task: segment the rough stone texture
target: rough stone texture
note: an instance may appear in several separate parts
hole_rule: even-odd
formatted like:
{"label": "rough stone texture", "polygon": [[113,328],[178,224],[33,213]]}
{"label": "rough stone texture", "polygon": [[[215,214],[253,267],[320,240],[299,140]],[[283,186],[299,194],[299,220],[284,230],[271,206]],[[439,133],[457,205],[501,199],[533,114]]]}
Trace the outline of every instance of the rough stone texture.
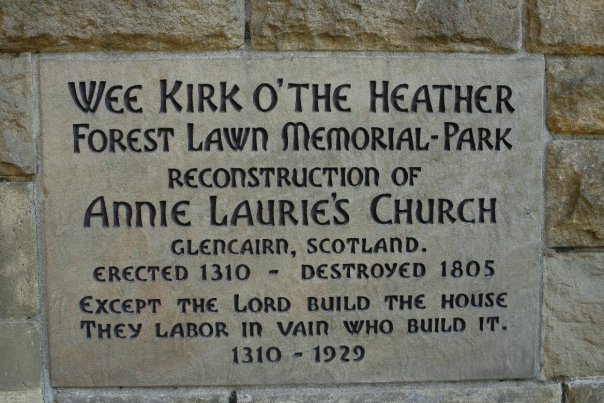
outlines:
{"label": "rough stone texture", "polygon": [[253,0],[251,6],[251,32],[252,46],[257,49],[268,50],[363,50],[418,51],[512,52],[518,49],[520,26],[520,2],[516,0],[498,0],[486,2],[467,1],[445,2],[434,0],[392,0],[373,2],[358,0],[333,1]]}
{"label": "rough stone texture", "polygon": [[32,125],[32,93],[31,86],[32,78],[30,61],[25,58],[1,58],[0,63],[0,176],[14,176],[25,175],[34,173],[34,151]]}
{"label": "rough stone texture", "polygon": [[226,389],[204,390],[156,390],[152,389],[142,390],[121,391],[111,390],[96,390],[92,391],[59,389],[54,392],[54,403],[229,403],[232,392]]}
{"label": "rough stone texture", "polygon": [[28,389],[40,386],[40,356],[38,336],[38,332],[32,324],[28,323],[4,323],[0,322],[0,390],[15,390]]}
{"label": "rough stone texture", "polygon": [[[451,59],[436,55],[428,57],[344,57],[252,58],[210,57],[163,60],[41,60],[40,66],[43,166],[42,170],[51,379],[55,387],[247,385],[530,378],[535,375],[542,234],[542,165],[545,143],[542,103],[544,65],[541,58]],[[381,171],[378,186],[330,186],[323,175],[318,177],[321,187],[268,186],[204,187],[169,187],[166,177],[169,168],[211,167],[230,168],[284,167],[290,170],[328,166],[346,168],[352,164]],[[417,89],[445,82],[481,85],[505,82],[513,91],[512,106],[499,113],[455,112],[453,95],[443,99],[443,112],[431,113],[421,106],[416,113],[369,113],[369,91],[372,80],[400,80],[408,84],[407,101]],[[94,129],[146,127],[173,127],[175,131],[168,152],[92,152],[85,140],[79,153],[73,153],[72,126],[83,120],[92,125],[81,133]],[[238,83],[242,110],[223,113],[177,113],[170,103],[167,113],[159,113],[160,78],[188,83]],[[66,82],[90,79],[142,84],[137,100],[143,113],[117,115],[101,108],[94,114],[83,114],[65,89]],[[127,229],[126,216],[105,226],[99,216],[101,199],[112,212],[113,201],[168,201],[167,211],[181,198],[189,203],[184,209],[191,226],[176,225],[168,211],[165,226],[150,226],[147,207],[140,222]],[[394,216],[394,201],[377,205],[373,219],[369,211],[376,198],[385,194],[426,204],[440,197],[464,209],[465,221],[434,218],[435,226],[414,222],[388,225],[378,221]],[[450,119],[465,127],[507,128],[513,148],[446,150],[444,129]],[[98,266],[181,265],[189,269],[189,278],[181,281],[96,282],[92,273]],[[300,97],[304,112],[296,112],[294,91],[285,91],[289,82],[351,83],[345,106],[351,111],[314,112],[308,91]],[[400,150],[371,150],[356,127],[401,127],[420,127],[430,148],[425,151],[412,150],[402,141]],[[412,234],[420,244],[415,252],[346,250],[330,254],[312,250],[312,239],[364,238],[368,244]],[[293,131],[286,128],[287,149],[281,129],[289,122],[305,121],[311,133],[318,128],[344,127],[360,136],[346,149],[327,148],[323,134],[313,135],[309,149],[292,150]],[[138,314],[96,313],[96,301],[90,300],[92,312],[78,303],[84,298],[159,298],[163,302],[155,314],[148,307]],[[254,151],[249,139],[243,150],[233,152],[225,140],[222,152],[212,139],[232,125],[261,126],[267,130],[266,148]],[[393,266],[389,279],[377,265],[371,278],[358,276],[353,268],[339,279],[302,279],[303,267],[350,263]],[[202,239],[237,239],[232,245],[236,250],[243,240],[285,238],[288,250],[195,251]],[[441,293],[505,293],[509,306],[486,306],[482,309],[441,307]],[[200,266],[207,263],[250,265],[249,280],[203,281]],[[277,77],[284,79],[279,102],[271,112],[261,113],[252,105],[252,95],[260,83],[276,82]],[[480,277],[459,279],[440,275],[442,260],[480,260]],[[416,333],[411,320],[436,318],[465,320],[465,330]],[[277,325],[320,320],[330,325],[329,334],[309,336],[281,332]],[[178,332],[181,324],[223,321],[230,336],[200,336]],[[215,297],[217,313],[182,312],[176,301],[185,297]],[[424,167],[415,187],[393,185],[389,174],[402,164]],[[425,294],[425,310],[388,307],[384,296]],[[267,200],[288,200],[294,208],[293,219],[274,211],[275,224],[268,223],[270,212],[257,222],[256,207],[271,210]],[[344,323],[360,320],[389,320],[392,328],[376,335],[374,327],[353,336]],[[315,309],[308,305],[308,297],[349,296],[347,307]],[[280,348],[268,361],[250,365],[242,348],[256,349],[262,346]],[[99,331],[98,324],[141,326],[140,334],[122,333],[123,341]],[[261,321],[265,329],[261,339],[242,336],[242,321]],[[265,298],[288,298],[292,307],[282,312],[257,306]],[[426,277],[408,279],[402,261],[426,264]],[[480,315],[494,315],[502,319],[492,330],[480,329]],[[186,123],[195,122],[191,146],[211,145],[206,151],[190,151]],[[230,224],[212,224],[212,196],[216,196],[215,220],[228,215]],[[333,210],[332,198],[345,201],[346,219]],[[317,355],[318,346],[337,346],[338,358],[329,353]],[[191,252],[178,252],[178,239],[191,239]],[[493,110],[496,97],[491,89],[483,106]],[[370,299],[370,306],[351,306],[358,296]],[[494,213],[480,214],[478,198]],[[488,276],[486,266],[492,258],[496,275]],[[310,213],[307,226],[303,217],[307,200]],[[85,210],[95,214],[86,228]],[[247,313],[240,310],[247,301],[253,301]],[[247,201],[254,213],[243,213]],[[182,103],[185,85],[176,96]],[[233,349],[240,348],[237,361]]]}
{"label": "rough stone texture", "polygon": [[565,395],[568,403],[600,403],[604,402],[604,381],[601,379],[589,379],[585,380],[582,380],[571,382],[565,385]]}
{"label": "rough stone texture", "polygon": [[583,247],[604,246],[604,141],[555,141],[548,146],[546,186],[546,232],[547,244],[551,247]]}
{"label": "rough stone texture", "polygon": [[597,57],[584,59],[548,59],[547,66],[547,122],[549,130],[556,133],[585,134],[604,134],[604,58]]}
{"label": "rough stone texture", "polygon": [[506,383],[475,385],[441,385],[402,387],[386,387],[382,388],[368,387],[326,388],[274,389],[245,389],[237,391],[237,402],[242,403],[252,403],[277,402],[300,403],[322,402],[329,403],[379,403],[383,402],[454,403],[496,403],[500,402],[553,403],[561,403],[561,386],[555,383]]}
{"label": "rough stone texture", "polygon": [[42,403],[43,401],[41,390],[37,389],[30,389],[32,390],[16,391],[0,391],[0,403]]}
{"label": "rough stone texture", "polygon": [[527,6],[528,24],[527,47],[530,51],[563,54],[604,54],[604,26],[601,21],[604,13],[604,1],[600,0],[528,0]]}
{"label": "rough stone texture", "polygon": [[35,232],[33,220],[32,191],[32,184],[23,182],[2,182],[0,186],[0,306],[0,318],[9,319],[24,319],[35,315],[36,311],[35,241]]}
{"label": "rough stone texture", "polygon": [[558,377],[600,376],[604,374],[604,253],[571,253],[547,255],[545,260],[542,323],[542,365],[544,374],[549,378]]}
{"label": "rough stone texture", "polygon": [[206,1],[182,0],[167,2],[159,0],[139,1],[118,0],[102,1],[53,0],[41,2],[36,0],[4,0],[0,12],[0,51],[7,52],[33,51],[142,50],[196,50],[237,48],[243,44],[244,32],[244,0],[210,0]]}

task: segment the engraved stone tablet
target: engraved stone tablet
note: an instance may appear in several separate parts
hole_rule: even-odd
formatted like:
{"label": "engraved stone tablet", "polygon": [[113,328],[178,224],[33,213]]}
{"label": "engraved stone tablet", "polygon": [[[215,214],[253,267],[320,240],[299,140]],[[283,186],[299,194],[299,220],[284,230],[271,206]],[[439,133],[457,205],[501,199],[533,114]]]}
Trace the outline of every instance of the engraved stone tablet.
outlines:
{"label": "engraved stone tablet", "polygon": [[263,58],[192,57],[151,60],[41,60],[40,67],[42,166],[42,187],[52,384],[67,387],[344,383],[519,378],[534,376],[541,242],[543,133],[542,126],[543,60],[534,58],[461,59],[444,57],[323,57]]}

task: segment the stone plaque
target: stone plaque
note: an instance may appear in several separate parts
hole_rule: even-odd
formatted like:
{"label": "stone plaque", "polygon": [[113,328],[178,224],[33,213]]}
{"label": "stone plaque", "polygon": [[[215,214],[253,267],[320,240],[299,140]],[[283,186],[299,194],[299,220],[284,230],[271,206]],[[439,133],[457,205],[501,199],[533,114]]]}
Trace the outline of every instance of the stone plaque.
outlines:
{"label": "stone plaque", "polygon": [[303,57],[281,58],[178,57],[153,60],[45,60],[40,61],[42,189],[52,385],[67,387],[342,383],[519,378],[535,376],[542,213],[542,164],[545,139],[542,128],[543,60],[534,58],[463,59],[434,56],[426,57]]}

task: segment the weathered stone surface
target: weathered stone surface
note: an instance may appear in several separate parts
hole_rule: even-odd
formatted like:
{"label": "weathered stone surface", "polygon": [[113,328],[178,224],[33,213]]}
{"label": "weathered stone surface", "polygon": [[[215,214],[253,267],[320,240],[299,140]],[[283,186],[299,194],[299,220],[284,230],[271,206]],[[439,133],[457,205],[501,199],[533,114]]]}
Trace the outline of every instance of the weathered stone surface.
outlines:
{"label": "weathered stone surface", "polygon": [[548,146],[546,184],[546,232],[547,244],[551,247],[581,247],[604,246],[604,141],[554,141]]}
{"label": "weathered stone surface", "polygon": [[436,0],[393,0],[370,2],[358,0],[330,1],[254,0],[251,4],[251,32],[252,46],[257,49],[268,50],[363,50],[418,51],[512,52],[518,48],[520,27],[520,2],[516,0],[500,0],[485,2],[460,1],[454,2],[444,2]]}
{"label": "weathered stone surface", "polygon": [[542,364],[544,374],[548,377],[566,377],[601,376],[604,372],[604,253],[570,253],[548,255],[545,259],[542,324]]}
{"label": "weathered stone surface", "polygon": [[0,318],[24,319],[35,315],[36,311],[35,240],[35,232],[33,220],[32,191],[32,184],[23,182],[1,182],[0,187],[0,251],[2,251],[0,255]]}
{"label": "weathered stone surface", "polygon": [[28,389],[40,386],[40,354],[38,336],[38,332],[32,324],[26,323],[4,323],[0,322],[0,390],[13,390]]}
{"label": "weathered stone surface", "polygon": [[55,390],[54,397],[55,403],[228,403],[231,396],[231,391],[226,389],[210,390],[156,390],[152,389],[128,391],[105,390],[83,391],[64,389]]}
{"label": "weathered stone surface", "polygon": [[53,0],[42,2],[34,0],[7,0],[2,2],[0,17],[0,52],[37,51],[136,50],[196,50],[237,48],[243,44],[244,32],[244,0],[210,0],[206,1],[182,0],[171,4],[158,0],[135,2],[121,0],[99,1]]}
{"label": "weathered stone surface", "polygon": [[[43,212],[49,323],[51,380],[55,387],[250,385],[529,378],[535,375],[542,235],[542,162],[545,149],[542,102],[544,65],[542,58],[453,59],[436,55],[428,57],[181,58],[166,60],[40,60]],[[138,86],[135,108],[143,112],[113,113],[101,101],[95,113],[84,113],[69,92],[68,83],[93,79]],[[103,139],[111,128],[128,133],[135,128],[174,128],[167,146],[155,146],[139,132],[114,136],[113,147]],[[227,111],[213,113],[208,102],[200,112],[197,91],[211,83],[219,94],[220,83],[239,92],[213,106]],[[187,268],[188,278],[149,280],[148,267],[178,266]],[[370,92],[382,92],[383,80],[398,85],[397,108],[383,109],[392,98],[375,96],[372,112]],[[193,312],[186,298],[214,298],[214,312]],[[262,337],[244,337],[243,325],[252,320],[263,325]],[[403,167],[421,167],[417,181],[403,185]],[[468,86],[484,88],[477,102],[464,103]],[[490,141],[478,143],[478,128],[491,128]],[[278,102],[270,109],[270,92],[264,83],[274,84]],[[459,85],[442,96],[436,87],[444,82]],[[294,83],[316,83],[296,97]],[[415,248],[396,247],[409,236],[418,242]],[[123,281],[109,280],[110,267],[117,267]],[[239,265],[248,265],[249,276],[233,275]],[[144,282],[132,277],[132,267],[140,267]],[[308,135],[296,132],[291,121],[307,127]],[[133,299],[139,299],[145,309],[132,313]],[[463,141],[458,129],[446,129],[451,122],[464,128]],[[217,331],[216,321],[225,325],[229,336]],[[319,97],[330,83],[333,97]],[[174,97],[161,102],[162,88]],[[156,310],[151,309],[150,299],[161,300]],[[265,170],[262,181],[252,177]],[[278,237],[284,245],[269,244]]]}
{"label": "weathered stone surface", "polygon": [[565,387],[566,401],[569,403],[599,403],[604,402],[604,381],[601,379],[589,379],[585,380],[581,380],[568,383]]}
{"label": "weathered stone surface", "polygon": [[547,122],[549,130],[556,133],[587,134],[604,134],[604,58],[573,59],[548,59],[547,66]]}
{"label": "weathered stone surface", "polygon": [[604,27],[602,23],[602,16],[604,12],[604,2],[600,0],[528,0],[527,6],[528,22],[527,48],[531,51],[562,54],[604,54]]}
{"label": "weathered stone surface", "polygon": [[32,124],[32,109],[33,105],[31,85],[32,79],[30,60],[26,58],[0,58],[0,176],[15,176],[32,174],[35,170]]}
{"label": "weathered stone surface", "polygon": [[43,401],[41,390],[37,389],[29,389],[31,390],[17,391],[0,391],[0,403],[42,403]]}
{"label": "weathered stone surface", "polygon": [[337,403],[379,403],[383,402],[436,403],[494,403],[498,402],[539,403],[561,403],[561,388],[559,384],[553,383],[519,383],[505,382],[503,383],[488,383],[481,385],[439,385],[404,387],[386,387],[382,388],[368,387],[322,388],[268,389],[245,389],[237,391],[237,402],[242,403],[284,402],[295,403],[309,403],[314,402]]}

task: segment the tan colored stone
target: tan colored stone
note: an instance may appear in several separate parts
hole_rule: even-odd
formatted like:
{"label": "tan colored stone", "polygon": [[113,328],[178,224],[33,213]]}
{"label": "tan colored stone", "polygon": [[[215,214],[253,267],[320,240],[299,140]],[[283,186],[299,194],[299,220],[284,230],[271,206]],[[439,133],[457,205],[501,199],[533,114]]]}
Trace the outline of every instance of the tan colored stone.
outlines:
{"label": "tan colored stone", "polygon": [[50,0],[42,2],[35,0],[7,0],[2,3],[0,14],[0,51],[7,52],[34,51],[149,50],[197,50],[237,48],[243,44],[244,32],[244,0],[209,0],[205,1],[181,0],[176,2],[111,0],[105,1]]}
{"label": "tan colored stone", "polygon": [[544,375],[550,378],[559,377],[604,376],[604,253],[569,253],[548,255],[545,259],[542,324],[542,363]]}
{"label": "tan colored stone", "polygon": [[18,391],[0,391],[0,403],[42,403],[43,401],[42,394],[40,389],[30,389],[32,390]]}
{"label": "tan colored stone", "polygon": [[588,379],[569,382],[565,388],[565,392],[568,403],[600,403],[604,402],[604,382],[601,377],[600,379]]}
{"label": "tan colored stone", "polygon": [[546,236],[548,247],[581,247],[604,246],[604,141],[561,141],[553,141],[548,148],[546,186]]}
{"label": "tan colored stone", "polygon": [[36,315],[36,304],[35,247],[35,232],[33,220],[32,191],[32,184],[23,182],[2,182],[0,186],[0,251],[2,251],[0,255],[0,318],[23,319]]}
{"label": "tan colored stone", "polygon": [[555,383],[510,382],[467,385],[463,384],[451,385],[443,385],[387,387],[376,388],[359,386],[336,388],[307,388],[285,389],[244,389],[237,391],[237,403],[266,403],[273,402],[306,403],[318,402],[331,403],[388,403],[392,402],[425,403],[496,403],[501,402],[532,403],[561,403],[561,386]]}
{"label": "tan colored stone", "polygon": [[556,133],[585,134],[604,134],[604,58],[589,58],[587,59],[548,59],[547,66],[547,121],[549,130]]}
{"label": "tan colored stone", "polygon": [[528,26],[527,47],[530,51],[563,54],[604,54],[604,26],[601,21],[604,14],[604,1],[600,0],[528,0],[527,6]]}
{"label": "tan colored stone", "polygon": [[0,322],[0,390],[15,390],[28,389],[40,386],[40,353],[38,337],[38,333],[35,327],[29,323],[4,323]]}
{"label": "tan colored stone", "polygon": [[[54,387],[248,385],[534,378],[538,320],[538,291],[541,268],[542,163],[545,145],[542,102],[544,64],[542,58],[450,58],[434,55],[430,57],[313,57],[279,58],[190,57],[165,60],[74,60],[44,59],[40,61],[43,205],[51,376]],[[93,78],[112,84],[140,84],[136,102],[143,112],[118,114],[106,110],[103,101],[96,113],[81,112],[66,89],[69,82]],[[375,80],[408,84],[398,109],[409,108],[413,93],[429,88],[434,112],[420,101],[417,112],[383,111],[381,100],[371,113],[370,88]],[[168,149],[151,147],[142,135],[132,148],[148,146],[149,152],[135,152],[123,144],[104,148],[99,130],[173,127]],[[226,100],[227,112],[197,111],[187,113],[187,91],[197,103],[198,82],[216,85],[222,82],[238,86],[239,111]],[[181,266],[188,268],[189,278],[178,281],[105,281],[109,266]],[[313,112],[312,91],[301,91],[299,113],[292,83],[343,84],[341,110]],[[508,133],[509,147],[490,136],[491,143],[471,146],[465,130],[463,149],[446,145],[445,127],[450,120],[464,128],[490,127]],[[484,86],[482,110],[456,110],[453,88],[440,100],[436,86],[444,83]],[[96,299],[160,298],[161,307],[128,314],[99,309]],[[252,131],[243,150],[233,151],[233,136],[222,137],[239,127],[264,127],[267,147],[253,151]],[[260,112],[253,104],[253,93],[263,83],[274,83],[279,100],[272,111]],[[114,202],[154,202],[157,213],[151,227],[148,205],[138,203],[142,218],[128,225],[123,203],[116,223]],[[215,312],[182,312],[181,298],[215,298]],[[402,167],[422,167],[414,186],[393,184],[390,173]],[[252,175],[276,167],[295,182],[255,181]],[[488,293],[506,293],[502,305],[484,300],[482,308],[469,308],[467,294],[475,293],[474,302]],[[334,310],[315,309],[307,298],[350,298]],[[162,79],[170,91],[177,79],[183,85],[173,93],[181,111],[169,100],[163,114],[160,99]],[[510,105],[495,111],[497,84],[509,85]],[[263,324],[263,337],[243,337],[242,322],[257,321]],[[406,251],[386,246],[408,236],[417,238],[418,249]],[[228,280],[225,269],[248,264],[250,278]],[[322,168],[348,169],[350,182],[336,178],[331,185]],[[374,168],[380,180],[360,181],[352,167]],[[207,325],[198,331],[201,322],[224,322],[229,336],[211,334]],[[291,306],[281,313],[262,301],[286,297]],[[411,279],[409,263],[425,264],[426,275]],[[322,277],[302,278],[307,264],[322,269]],[[307,325],[322,319],[330,330],[319,335]],[[421,135],[421,145],[410,147],[407,126]],[[368,320],[366,330],[355,336],[350,321]],[[287,247],[255,248],[277,238],[287,241]],[[309,137],[293,130],[288,121],[307,124]],[[181,199],[186,218],[169,213],[174,204]],[[225,174],[232,167],[237,185],[224,187]],[[424,221],[433,211],[433,223],[421,223],[415,213],[421,202]],[[304,175],[304,167],[316,185],[296,186]],[[316,239],[327,239],[327,252],[313,248]],[[458,307],[447,306],[447,298],[462,293]],[[161,200],[167,203],[166,223],[160,224]],[[454,266],[463,265],[472,275],[453,274]],[[425,300],[409,309],[408,294]],[[451,204],[450,215],[436,212],[446,201]],[[268,108],[268,91],[259,96],[261,107]],[[480,317],[499,317],[492,329]],[[215,264],[221,265],[224,276],[215,282]],[[297,326],[295,335],[283,331],[290,321]],[[214,253],[213,239],[230,245],[223,253],[219,242]],[[101,202],[108,210],[107,223],[102,221]],[[176,224],[175,216],[191,222],[190,226]],[[300,148],[292,145],[293,137],[300,137]],[[188,123],[195,124],[190,138],[187,133]],[[408,215],[403,212],[407,203],[413,204]],[[204,281],[200,266],[210,272]],[[375,334],[375,320],[384,331]],[[414,324],[424,319],[423,332]],[[201,142],[210,149],[195,151]],[[140,326],[140,334],[125,325]],[[456,317],[457,332],[449,326]],[[323,97],[316,108],[325,109]]]}
{"label": "tan colored stone", "polygon": [[492,52],[500,53],[513,52],[518,49],[520,26],[520,2],[516,0],[500,0],[485,2],[460,1],[446,2],[435,0],[391,0],[375,2],[356,0],[332,1],[254,0],[251,4],[251,39],[253,48],[264,50],[360,50]]}
{"label": "tan colored stone", "polygon": [[31,87],[32,79],[30,59],[24,58],[1,58],[0,63],[0,176],[17,176],[33,174],[35,172],[32,124],[32,92]]}
{"label": "tan colored stone", "polygon": [[230,398],[232,394],[230,390],[225,389],[199,390],[180,390],[176,389],[170,390],[155,390],[151,389],[130,391],[112,390],[102,390],[86,391],[63,389],[54,391],[54,403],[227,403],[231,402]]}

